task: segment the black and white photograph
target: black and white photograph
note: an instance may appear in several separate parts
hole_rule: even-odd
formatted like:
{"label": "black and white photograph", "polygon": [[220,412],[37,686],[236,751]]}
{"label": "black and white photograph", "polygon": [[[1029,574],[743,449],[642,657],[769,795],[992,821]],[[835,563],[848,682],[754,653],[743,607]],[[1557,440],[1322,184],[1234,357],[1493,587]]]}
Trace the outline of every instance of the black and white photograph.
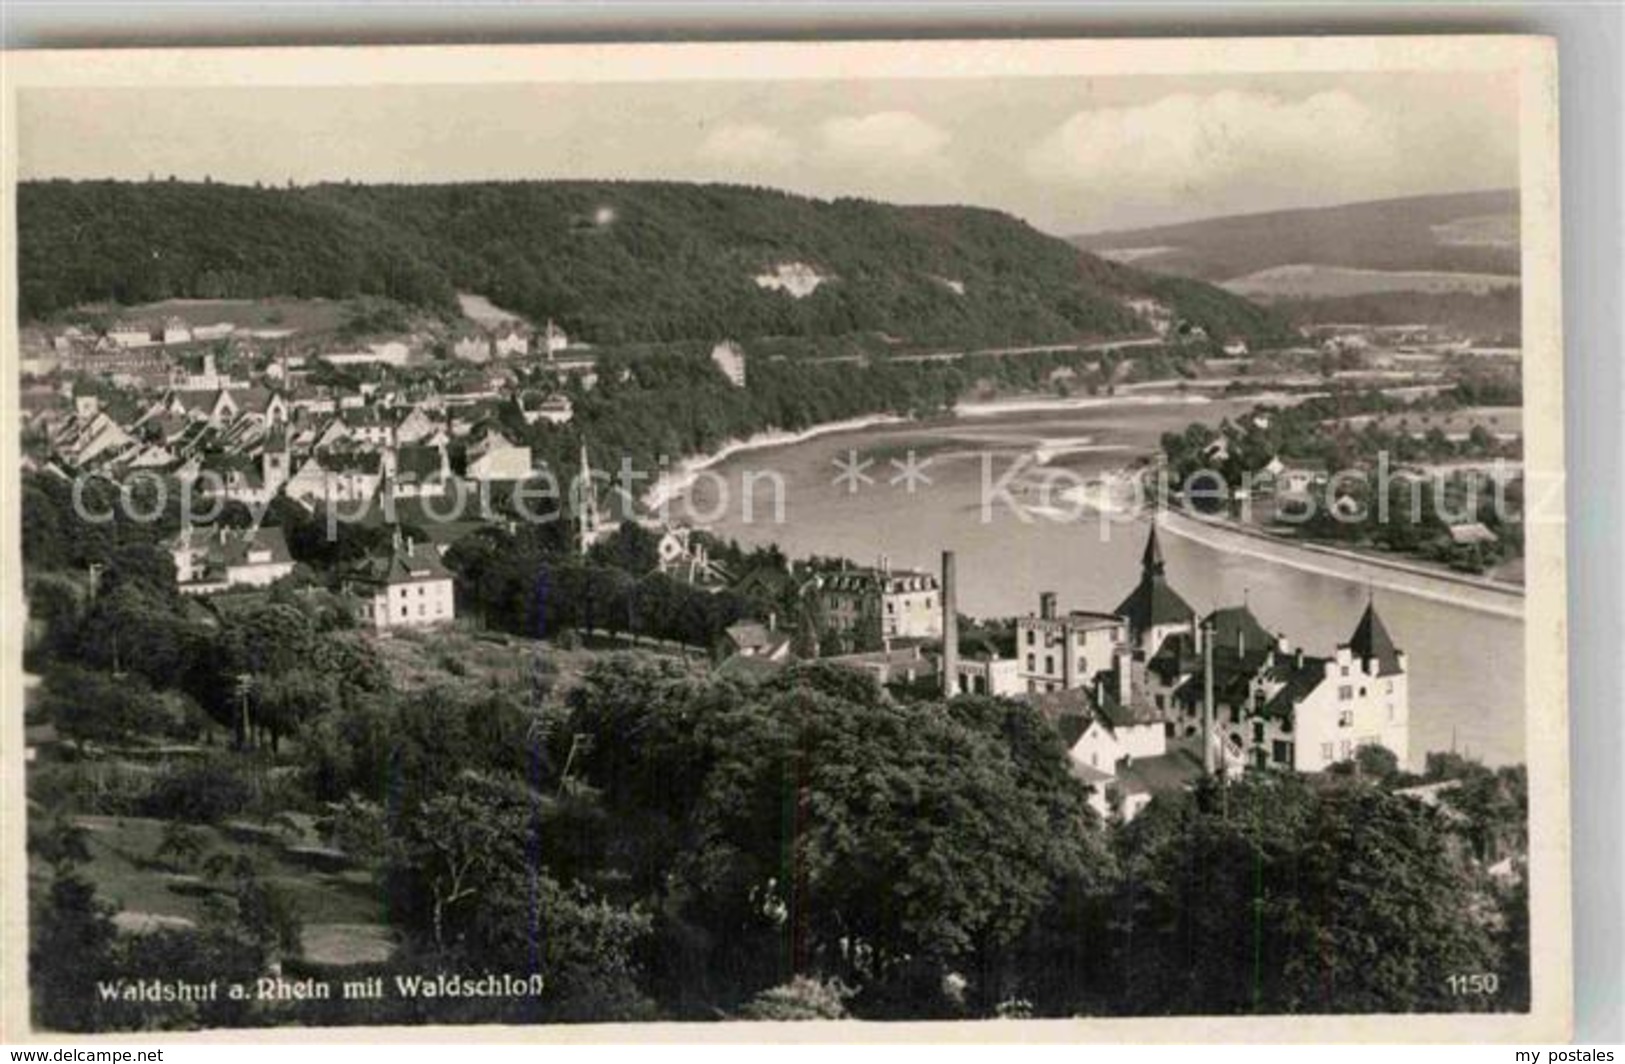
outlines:
{"label": "black and white photograph", "polygon": [[1122,1039],[1196,1020],[1270,1040],[1563,1037],[1569,986],[1561,360],[1557,302],[1555,53],[1540,39],[1440,38],[1245,41],[936,42],[183,51],[7,56],[5,436],[5,747],[11,1034],[446,1028],[513,1039],[592,1024],[624,1033],[751,1024],[762,1038],[923,1023],[944,1037]]}

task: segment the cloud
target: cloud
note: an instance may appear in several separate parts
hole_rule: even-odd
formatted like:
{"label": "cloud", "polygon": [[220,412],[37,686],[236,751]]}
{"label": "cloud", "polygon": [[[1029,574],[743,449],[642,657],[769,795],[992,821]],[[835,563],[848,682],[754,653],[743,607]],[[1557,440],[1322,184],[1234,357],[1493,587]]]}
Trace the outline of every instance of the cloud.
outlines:
{"label": "cloud", "polygon": [[793,140],[769,126],[751,123],[724,125],[712,131],[698,147],[699,154],[710,160],[732,166],[741,166],[762,169],[782,169],[793,165],[800,156],[799,148]]}
{"label": "cloud", "polygon": [[826,120],[819,128],[819,140],[824,153],[833,162],[873,163],[877,165],[922,165],[935,163],[941,150],[950,139],[947,133],[911,112],[903,111],[885,111],[857,117],[845,116]]}
{"label": "cloud", "polygon": [[1199,212],[1244,209],[1310,190],[1322,199],[1342,193],[1355,196],[1380,188],[1407,166],[1395,123],[1344,90],[1326,91],[1298,99],[1250,91],[1225,90],[1208,94],[1177,93],[1142,105],[1084,110],[1074,114],[1032,148],[1025,159],[1027,173],[1041,183],[1085,188],[1101,197],[1142,204],[1176,203]]}

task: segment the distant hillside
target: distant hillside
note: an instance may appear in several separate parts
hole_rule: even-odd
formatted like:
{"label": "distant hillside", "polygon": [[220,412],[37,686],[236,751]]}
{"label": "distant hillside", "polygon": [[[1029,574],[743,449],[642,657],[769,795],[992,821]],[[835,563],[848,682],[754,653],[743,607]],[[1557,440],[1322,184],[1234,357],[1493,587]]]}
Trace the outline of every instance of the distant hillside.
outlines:
{"label": "distant hillside", "polygon": [[1331,207],[1230,216],[1154,228],[1088,234],[1071,238],[1076,246],[1155,271],[1219,282],[1280,266],[1308,264],[1375,270],[1439,271],[1456,273],[1517,274],[1519,267],[1517,191],[1499,190],[1385,200]]}
{"label": "distant hillside", "polygon": [[962,207],[900,207],[859,200],[818,201],[763,189],[674,183],[520,182],[423,186],[322,185],[305,188],[248,188],[204,182],[23,182],[18,197],[21,308],[25,319],[38,319],[83,303],[141,303],[173,298],[382,295],[453,317],[457,291],[474,292],[535,320],[555,319],[573,336],[597,343],[884,333],[906,343],[1051,341],[1145,331],[1124,302],[1151,296],[1212,335],[1265,341],[1286,336],[1283,318],[1205,284],[1152,275],[1097,258],[997,211]]}

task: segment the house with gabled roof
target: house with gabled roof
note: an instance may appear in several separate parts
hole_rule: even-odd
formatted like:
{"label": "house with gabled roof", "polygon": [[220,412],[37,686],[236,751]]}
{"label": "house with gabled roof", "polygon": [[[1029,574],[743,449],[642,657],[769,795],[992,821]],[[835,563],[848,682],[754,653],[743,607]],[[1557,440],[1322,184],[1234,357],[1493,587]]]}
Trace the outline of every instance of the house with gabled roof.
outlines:
{"label": "house with gabled roof", "polygon": [[193,338],[192,328],[188,322],[179,317],[171,316],[162,323],[161,339],[164,344],[182,344],[191,342]]}
{"label": "house with gabled roof", "polygon": [[223,525],[210,528],[187,525],[168,544],[176,571],[178,589],[185,595],[210,594],[241,586],[264,587],[291,574],[295,565],[281,529],[272,527],[233,529]]}
{"label": "house with gabled roof", "polygon": [[90,468],[139,446],[139,442],[105,411],[93,403],[79,405],[73,414],[54,418],[46,432],[47,440],[58,458],[65,464],[82,469]]}
{"label": "house with gabled roof", "polygon": [[128,321],[120,321],[110,325],[105,334],[105,339],[116,349],[134,349],[158,345],[161,341],[161,333],[156,334],[151,324]]}
{"label": "house with gabled roof", "polygon": [[1084,786],[1090,806],[1104,819],[1114,814],[1126,821],[1134,818],[1156,795],[1184,790],[1201,778],[1203,767],[1199,744],[1168,738],[1159,717],[1144,705],[1119,702],[1109,681],[1102,678],[1092,687],[1063,689],[1019,695],[1053,726],[1068,749],[1070,771]]}
{"label": "house with gabled roof", "polygon": [[771,616],[768,621],[744,620],[736,622],[725,629],[721,639],[720,655],[724,659],[737,656],[782,663],[794,660],[792,645],[793,633],[779,629]]}
{"label": "house with gabled roof", "polygon": [[573,418],[573,403],[569,396],[561,392],[542,395],[532,392],[526,392],[515,397],[514,403],[524,423],[530,425],[543,421],[556,425],[568,424]]}
{"label": "house with gabled roof", "polygon": [[382,460],[379,453],[370,451],[333,450],[311,455],[297,469],[284,488],[285,493],[291,498],[308,505],[316,503],[355,502],[371,498],[378,492],[383,476]]}
{"label": "house with gabled roof", "polygon": [[1251,763],[1261,767],[1288,767],[1303,772],[1316,772],[1353,757],[1362,746],[1382,746],[1393,752],[1403,766],[1408,757],[1408,672],[1406,655],[1395,645],[1373,602],[1369,603],[1350,639],[1326,658],[1276,651],[1252,683],[1244,738]]}
{"label": "house with gabled roof", "polygon": [[482,363],[490,359],[492,355],[492,341],[485,333],[477,329],[471,327],[456,331],[451,340],[451,349],[454,357],[467,362]]}
{"label": "house with gabled roof", "polygon": [[511,322],[498,329],[493,336],[493,345],[495,357],[505,357],[522,356],[528,353],[530,342],[530,330],[520,322]]}
{"label": "house with gabled roof", "polygon": [[203,457],[196,483],[205,492],[231,502],[236,502],[249,506],[264,505],[275,493],[275,488],[266,484],[260,464],[249,456],[213,453]]}
{"label": "house with gabled roof", "polygon": [[716,594],[728,589],[733,580],[727,570],[710,557],[705,541],[693,534],[693,530],[682,526],[669,526],[662,530],[656,544],[657,566],[659,572],[697,589]]}
{"label": "house with gabled roof", "polygon": [[860,632],[867,628],[884,638],[940,638],[942,631],[940,587],[937,577],[930,572],[892,567],[889,557],[882,556],[875,567],[846,567],[818,572],[813,578],[810,590],[826,623],[832,630],[843,633]]}
{"label": "house with gabled roof", "polygon": [[465,475],[468,479],[482,481],[519,481],[528,479],[532,473],[532,457],[530,447],[512,444],[504,434],[494,427],[488,426],[466,449]]}
{"label": "house with gabled roof", "polygon": [[394,434],[396,444],[404,446],[421,443],[443,428],[443,421],[433,415],[424,404],[418,404],[411,407],[395,427]]}
{"label": "house with gabled roof", "polygon": [[391,419],[375,407],[342,410],[339,416],[344,425],[347,436],[355,443],[377,447],[387,447],[392,441],[394,431]]}
{"label": "house with gabled roof", "polygon": [[344,586],[355,607],[358,622],[380,632],[403,628],[419,628],[448,623],[455,619],[455,601],[453,577],[432,545],[415,541],[397,531],[388,553],[368,558],[349,575]]}
{"label": "house with gabled roof", "polygon": [[385,490],[391,499],[416,498],[439,498],[445,495],[452,478],[449,456],[444,446],[413,444],[395,448],[392,469],[385,483]]}

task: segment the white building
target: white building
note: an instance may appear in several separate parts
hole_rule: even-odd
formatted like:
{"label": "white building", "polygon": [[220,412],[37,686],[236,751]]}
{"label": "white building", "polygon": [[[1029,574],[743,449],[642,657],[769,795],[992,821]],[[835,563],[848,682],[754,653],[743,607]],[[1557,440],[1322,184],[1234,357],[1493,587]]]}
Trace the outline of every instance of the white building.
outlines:
{"label": "white building", "polygon": [[163,323],[162,330],[162,341],[165,345],[190,343],[193,338],[193,333],[189,324],[181,318],[170,318]]}
{"label": "white building", "polygon": [[210,594],[238,586],[265,587],[289,575],[295,566],[281,528],[230,529],[223,526],[212,528],[183,527],[169,546],[175,566],[178,590],[184,594]]}
{"label": "white building", "polygon": [[1052,591],[1040,595],[1040,609],[1037,615],[1029,614],[1017,620],[1016,664],[1019,689],[1030,692],[1070,690],[1090,685],[1096,673],[1113,668],[1117,650],[1128,642],[1128,625],[1122,616],[1088,611],[1058,612],[1056,596]]}
{"label": "white building", "polygon": [[555,355],[564,352],[570,345],[569,339],[564,330],[556,325],[553,320],[549,319],[544,330],[542,346],[549,360],[553,359]]}
{"label": "white building", "polygon": [[502,433],[492,430],[468,447],[465,473],[468,479],[480,481],[519,481],[528,479],[532,473],[532,460],[530,447],[513,445]]}
{"label": "white building", "polygon": [[116,347],[122,349],[134,349],[155,346],[161,341],[154,336],[154,331],[151,326],[132,322],[117,322],[107,329],[106,338]]}
{"label": "white building", "polygon": [[1363,746],[1386,746],[1404,766],[1409,758],[1407,657],[1394,644],[1373,604],[1369,604],[1350,640],[1327,659],[1276,650],[1253,681],[1245,734],[1238,736],[1247,749],[1250,762],[1259,767],[1289,767],[1301,772],[1318,772],[1335,763],[1348,760]]}
{"label": "white building", "polygon": [[554,393],[539,401],[531,408],[521,407],[521,415],[527,424],[533,424],[539,421],[546,421],[551,424],[558,425],[568,424],[573,418],[573,403],[569,397],[561,393]]}
{"label": "white building", "polygon": [[826,624],[836,632],[855,633],[872,624],[881,638],[941,638],[942,624],[939,580],[934,574],[912,570],[892,570],[888,558],[882,557],[878,566],[871,569],[845,569],[819,574],[815,579],[814,592]]}
{"label": "white building", "polygon": [[528,330],[516,324],[511,324],[496,333],[493,340],[496,357],[524,356],[529,350],[529,334]]}
{"label": "white building", "polygon": [[420,545],[398,535],[389,556],[369,559],[347,582],[347,590],[355,601],[358,621],[381,632],[402,628],[418,628],[448,623],[455,619],[455,602],[453,578],[431,545]]}
{"label": "white building", "polygon": [[492,352],[492,341],[482,333],[469,331],[454,338],[452,345],[452,354],[458,359],[471,362],[482,363],[490,359]]}
{"label": "white building", "polygon": [[982,657],[958,660],[955,664],[956,690],[962,694],[987,695],[997,697],[1011,697],[1027,689],[1021,676],[1019,659],[1013,658]]}
{"label": "white building", "polygon": [[1167,737],[1162,722],[1151,716],[1135,713],[1120,703],[1104,702],[1097,709],[1070,748],[1069,754],[1075,761],[1106,772],[1113,772],[1118,762],[1125,758],[1144,758],[1159,757],[1167,753]]}
{"label": "white building", "polygon": [[289,497],[308,505],[315,503],[354,502],[371,498],[379,488],[383,473],[381,456],[375,452],[333,452],[308,458],[288,481],[284,490]]}

